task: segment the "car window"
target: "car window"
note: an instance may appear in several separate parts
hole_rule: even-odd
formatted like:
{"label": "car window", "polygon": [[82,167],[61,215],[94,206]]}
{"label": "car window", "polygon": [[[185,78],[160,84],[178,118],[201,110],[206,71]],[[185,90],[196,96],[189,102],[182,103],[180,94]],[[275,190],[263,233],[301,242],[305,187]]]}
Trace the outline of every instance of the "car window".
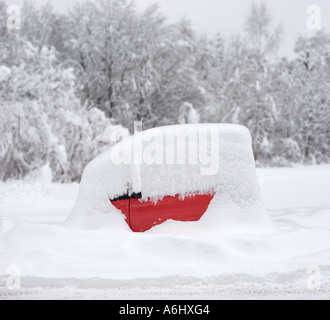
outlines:
{"label": "car window", "polygon": [[126,200],[133,199],[142,199],[142,194],[141,192],[139,193],[132,193],[131,195],[128,193],[122,196],[111,199],[110,200],[111,202],[116,201]]}

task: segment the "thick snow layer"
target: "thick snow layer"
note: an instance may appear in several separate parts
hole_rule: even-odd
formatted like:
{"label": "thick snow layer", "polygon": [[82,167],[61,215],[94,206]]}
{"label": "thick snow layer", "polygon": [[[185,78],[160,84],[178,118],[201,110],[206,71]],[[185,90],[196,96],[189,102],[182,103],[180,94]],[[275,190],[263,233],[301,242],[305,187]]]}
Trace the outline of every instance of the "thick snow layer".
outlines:
{"label": "thick snow layer", "polygon": [[[60,223],[70,214],[78,193],[78,185],[48,185],[17,182],[0,183],[0,209],[1,217],[0,248],[0,298],[111,298],[194,298],[198,299],[209,298],[319,298],[326,299],[330,297],[330,198],[328,192],[330,188],[330,166],[282,169],[258,169],[262,191],[269,214],[277,230],[268,234],[220,234],[216,238],[211,234],[201,234],[198,230],[196,235],[189,234],[198,223],[188,223],[188,228],[182,223],[169,222],[144,234],[125,233],[112,235],[108,228],[87,231],[62,228]],[[10,291],[6,288],[7,268],[11,265],[19,266],[22,276],[22,292]],[[321,289],[309,289],[307,284],[312,274],[308,273],[309,266],[319,266],[321,274]]]}
{"label": "thick snow layer", "polygon": [[191,234],[210,233],[231,233],[236,232],[265,233],[273,228],[261,201],[260,190],[256,175],[250,134],[245,127],[234,125],[203,124],[165,127],[149,130],[131,137],[116,145],[90,163],[83,174],[78,200],[71,216],[65,225],[78,229],[95,229],[107,225],[111,227],[113,232],[129,232],[121,215],[109,202],[109,198],[113,198],[126,194],[128,189],[136,193],[142,192],[142,197],[146,199],[150,198],[155,201],[165,196],[179,194],[184,197],[188,193],[199,193],[216,192],[216,196],[210,205],[208,210],[200,221],[194,224],[169,222],[159,228],[164,232],[175,230]]}

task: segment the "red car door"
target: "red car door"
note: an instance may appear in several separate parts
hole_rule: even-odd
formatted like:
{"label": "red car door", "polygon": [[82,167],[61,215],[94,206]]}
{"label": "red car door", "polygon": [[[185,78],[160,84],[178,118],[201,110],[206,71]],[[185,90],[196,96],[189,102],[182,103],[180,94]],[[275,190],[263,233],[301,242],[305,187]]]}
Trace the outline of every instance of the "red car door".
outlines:
{"label": "red car door", "polygon": [[198,221],[206,211],[210,203],[214,196],[214,194],[207,194],[203,195],[194,195],[188,196],[183,199],[178,195],[174,197],[170,196],[165,197],[156,203],[150,201],[141,201],[141,195],[135,195],[131,197],[125,196],[111,201],[114,206],[118,209],[126,216],[126,221],[133,232],[143,232],[152,228],[153,226],[161,224],[167,220],[186,221]]}
{"label": "red car door", "polygon": [[157,202],[156,204],[151,201],[141,202],[141,199],[130,199],[130,227],[135,232],[143,232],[152,228],[153,226],[161,224],[167,220],[186,221],[198,221],[206,211],[214,195],[209,194],[207,195],[196,195],[182,199],[177,195],[176,197],[168,196]]}

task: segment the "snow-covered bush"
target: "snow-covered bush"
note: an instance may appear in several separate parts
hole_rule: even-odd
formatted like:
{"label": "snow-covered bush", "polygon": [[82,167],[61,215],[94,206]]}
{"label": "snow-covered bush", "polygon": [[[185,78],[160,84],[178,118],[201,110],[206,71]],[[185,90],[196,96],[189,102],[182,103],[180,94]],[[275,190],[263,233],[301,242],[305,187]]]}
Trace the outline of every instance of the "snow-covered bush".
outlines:
{"label": "snow-covered bush", "polygon": [[113,132],[120,129],[121,134],[117,135],[118,140],[129,133],[121,127],[112,125],[111,121],[105,117],[103,113],[95,108],[89,109],[82,105],[76,94],[76,80],[73,69],[62,68],[57,62],[55,49],[44,47],[39,51],[30,42],[24,42],[24,46],[20,49],[25,53],[25,61],[16,66],[6,69],[6,76],[0,84],[1,88],[1,103],[0,134],[2,138],[0,145],[0,179],[5,180],[12,178],[22,178],[32,171],[38,170],[43,166],[48,163],[52,171],[54,181],[66,182],[79,180],[86,164],[97,155],[114,143]]}

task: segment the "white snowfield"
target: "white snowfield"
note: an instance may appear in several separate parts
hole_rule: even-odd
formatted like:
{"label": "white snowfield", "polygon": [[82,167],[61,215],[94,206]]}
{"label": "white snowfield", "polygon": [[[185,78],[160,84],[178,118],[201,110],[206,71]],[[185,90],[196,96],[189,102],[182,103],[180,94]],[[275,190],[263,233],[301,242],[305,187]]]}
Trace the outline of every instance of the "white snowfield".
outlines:
{"label": "white snowfield", "polygon": [[[330,166],[285,168],[281,169],[257,169],[266,211],[262,204],[254,168],[249,157],[251,150],[244,144],[227,143],[241,149],[242,158],[237,158],[236,170],[240,165],[250,171],[243,177],[248,178],[256,196],[253,201],[242,201],[233,195],[245,192],[238,183],[224,185],[217,191],[226,190],[227,194],[223,199],[218,193],[205,216],[198,222],[179,222],[169,221],[143,234],[132,233],[120,213],[114,210],[107,200],[107,208],[103,202],[110,193],[105,189],[99,194],[94,193],[94,187],[80,190],[77,204],[71,216],[79,188],[77,184],[66,185],[44,184],[36,182],[10,182],[0,184],[1,231],[0,236],[0,299],[62,299],[66,298],[79,299],[149,299],[153,298],[166,299],[241,299],[283,298],[288,299],[330,299]],[[22,274],[21,290],[11,290],[7,288],[9,266],[17,266]],[[85,197],[89,197],[92,203],[88,211],[82,210]],[[96,161],[93,170],[103,165],[106,154]],[[104,181],[109,181],[110,175],[104,174]],[[220,168],[226,168],[225,159]],[[251,224],[249,220],[257,222],[255,227]],[[228,148],[229,158],[234,156]]]}

